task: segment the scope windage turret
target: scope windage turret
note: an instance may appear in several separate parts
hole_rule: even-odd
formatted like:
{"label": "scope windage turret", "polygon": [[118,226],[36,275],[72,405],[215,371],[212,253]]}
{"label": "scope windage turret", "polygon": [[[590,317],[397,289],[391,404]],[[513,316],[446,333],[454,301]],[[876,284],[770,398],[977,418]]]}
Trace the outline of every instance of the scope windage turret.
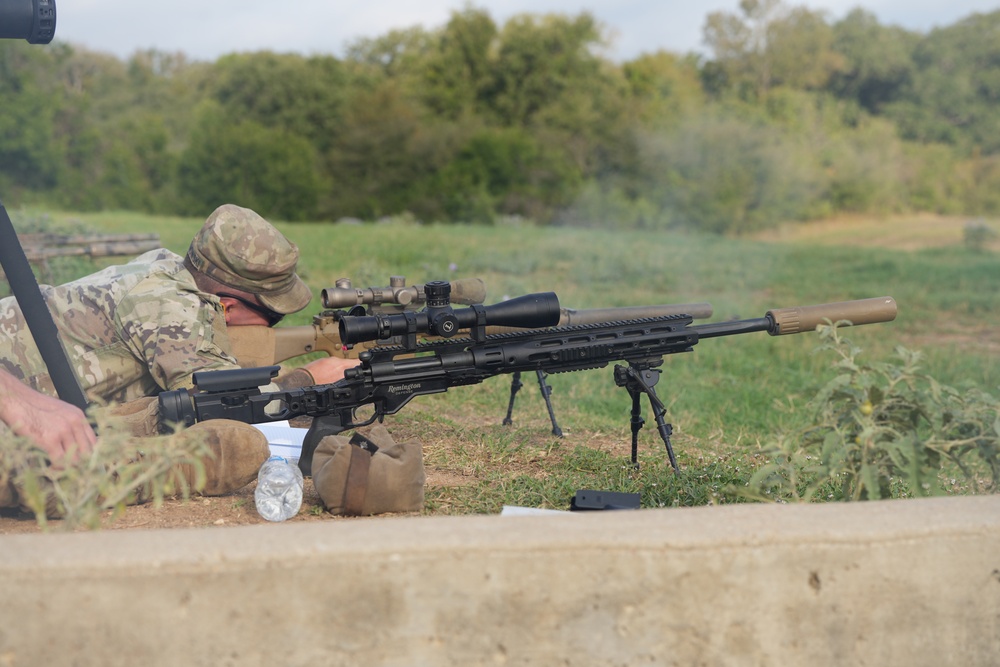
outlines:
{"label": "scope windage turret", "polygon": [[428,283],[428,308],[422,311],[387,315],[347,316],[341,318],[339,324],[341,340],[346,344],[353,344],[375,340],[384,340],[397,336],[420,334],[450,338],[463,329],[481,328],[488,326],[506,326],[530,329],[557,326],[561,315],[559,302],[555,293],[550,292],[526,295],[488,306],[477,305],[456,310],[447,305],[446,283]]}
{"label": "scope windage turret", "polygon": [[56,11],[55,0],[0,0],[0,39],[24,39],[33,44],[48,44],[54,38],[56,23]]}

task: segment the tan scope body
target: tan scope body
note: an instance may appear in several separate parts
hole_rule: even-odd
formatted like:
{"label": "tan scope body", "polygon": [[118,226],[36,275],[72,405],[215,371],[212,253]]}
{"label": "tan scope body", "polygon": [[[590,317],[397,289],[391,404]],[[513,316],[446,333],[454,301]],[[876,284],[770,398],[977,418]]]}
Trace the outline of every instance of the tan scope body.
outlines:
{"label": "tan scope body", "polygon": [[[353,288],[349,279],[338,279],[336,286],[322,290],[321,298],[325,308],[350,308],[358,305],[383,306],[401,310],[405,307],[411,309],[418,307],[425,303],[425,285],[421,284],[407,286],[403,276],[390,276],[390,286],[382,287]],[[451,290],[450,295],[451,303],[464,305],[483,304],[486,298],[486,289],[484,281],[479,278],[467,278],[450,281]]]}

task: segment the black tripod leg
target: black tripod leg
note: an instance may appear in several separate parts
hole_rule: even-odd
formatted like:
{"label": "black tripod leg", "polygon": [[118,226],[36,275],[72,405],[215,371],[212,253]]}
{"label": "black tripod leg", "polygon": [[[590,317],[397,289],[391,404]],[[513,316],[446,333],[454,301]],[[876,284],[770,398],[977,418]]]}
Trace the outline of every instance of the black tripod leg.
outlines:
{"label": "black tripod leg", "polygon": [[503,425],[512,425],[512,413],[515,400],[515,396],[523,385],[520,379],[520,372],[519,371],[512,374],[509,402],[506,416],[502,422]]}
{"label": "black tripod leg", "polygon": [[552,403],[551,402],[551,395],[552,389],[546,380],[548,374],[539,368],[536,372],[540,390],[546,405],[552,426],[552,432],[554,436],[562,437],[563,433],[556,420]]}

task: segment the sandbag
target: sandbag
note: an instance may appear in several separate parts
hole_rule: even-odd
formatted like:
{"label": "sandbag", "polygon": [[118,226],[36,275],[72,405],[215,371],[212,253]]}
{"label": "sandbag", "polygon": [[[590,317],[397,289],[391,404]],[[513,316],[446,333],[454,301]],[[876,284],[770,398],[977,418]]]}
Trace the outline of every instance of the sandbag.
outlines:
{"label": "sandbag", "polygon": [[421,444],[417,441],[397,443],[382,425],[374,425],[366,437],[358,432],[349,437],[342,435],[327,436],[320,441],[314,453],[312,468],[313,486],[329,512],[340,515],[369,515],[382,513],[419,511],[423,508],[425,476]]}

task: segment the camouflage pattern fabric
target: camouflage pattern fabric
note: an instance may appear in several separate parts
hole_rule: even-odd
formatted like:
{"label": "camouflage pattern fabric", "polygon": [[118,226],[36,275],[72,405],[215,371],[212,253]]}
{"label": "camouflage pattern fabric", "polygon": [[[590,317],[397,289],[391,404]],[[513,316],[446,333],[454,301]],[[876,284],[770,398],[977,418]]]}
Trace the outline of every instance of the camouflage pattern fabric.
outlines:
{"label": "camouflage pattern fabric", "polygon": [[[168,390],[191,387],[194,371],[237,368],[236,360],[231,356],[223,309],[217,297],[200,291],[178,255],[162,248],[148,252],[126,264],[112,267],[58,287],[41,286],[43,296],[52,313],[61,341],[87,397],[97,403],[122,402]],[[55,389],[14,296],[0,300],[0,367],[38,391],[55,396]]]}
{"label": "camouflage pattern fabric", "polygon": [[289,314],[304,309],[312,299],[311,291],[296,273],[299,254],[297,246],[289,241],[274,227],[256,212],[231,204],[224,204],[212,212],[191,244],[186,257],[193,267],[224,285],[255,295],[263,305],[280,314]]}

